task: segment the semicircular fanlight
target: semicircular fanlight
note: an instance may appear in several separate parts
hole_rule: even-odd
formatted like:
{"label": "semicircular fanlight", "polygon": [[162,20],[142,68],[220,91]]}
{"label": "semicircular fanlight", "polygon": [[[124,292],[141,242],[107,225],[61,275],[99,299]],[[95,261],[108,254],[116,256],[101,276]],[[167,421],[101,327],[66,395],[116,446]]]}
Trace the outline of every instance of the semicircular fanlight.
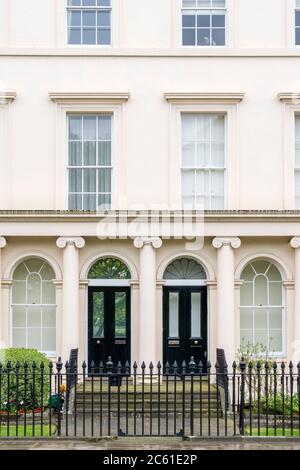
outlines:
{"label": "semicircular fanlight", "polygon": [[179,279],[183,280],[188,279],[186,280],[206,279],[206,274],[204,269],[202,265],[198,262],[193,259],[187,258],[181,258],[175,260],[168,265],[164,273],[164,279],[168,280],[172,280]]}
{"label": "semicircular fanlight", "polygon": [[97,261],[90,269],[88,276],[89,279],[130,279],[131,277],[129,270],[125,264],[121,261],[117,259],[113,258],[104,258]]}

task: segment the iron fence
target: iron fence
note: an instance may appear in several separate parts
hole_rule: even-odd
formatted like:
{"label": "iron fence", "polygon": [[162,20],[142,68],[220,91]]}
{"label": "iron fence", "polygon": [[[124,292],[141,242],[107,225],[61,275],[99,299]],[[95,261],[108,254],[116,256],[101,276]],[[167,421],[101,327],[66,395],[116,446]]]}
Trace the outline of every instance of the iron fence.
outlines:
{"label": "iron fence", "polygon": [[238,364],[234,363],[229,373],[226,363],[216,364],[213,370],[210,362],[205,366],[195,363],[192,357],[188,363],[160,364],[114,364],[110,357],[106,364],[84,364],[79,368],[75,362],[63,364],[59,358],[57,364],[0,364],[0,437],[75,437],[128,436],[234,436],[241,435],[264,436],[300,436],[300,365],[269,363],[247,363],[243,360]]}

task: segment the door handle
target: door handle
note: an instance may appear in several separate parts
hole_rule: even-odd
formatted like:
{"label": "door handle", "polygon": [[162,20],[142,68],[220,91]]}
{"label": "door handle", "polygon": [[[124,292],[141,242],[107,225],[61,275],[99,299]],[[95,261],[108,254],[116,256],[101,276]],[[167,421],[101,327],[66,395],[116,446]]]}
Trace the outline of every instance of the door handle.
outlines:
{"label": "door handle", "polygon": [[100,345],[102,343],[100,342],[102,341],[98,340],[97,339],[96,344]]}

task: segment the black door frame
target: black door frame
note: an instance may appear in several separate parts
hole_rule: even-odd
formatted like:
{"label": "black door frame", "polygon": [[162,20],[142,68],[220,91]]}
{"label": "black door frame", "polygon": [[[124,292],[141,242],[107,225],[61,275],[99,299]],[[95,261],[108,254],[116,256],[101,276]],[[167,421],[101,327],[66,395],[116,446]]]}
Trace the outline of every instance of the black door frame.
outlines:
{"label": "black door frame", "polygon": [[[173,342],[175,350],[176,346],[175,342],[179,339],[167,337],[167,332],[169,328],[168,321],[169,321],[168,302],[168,292],[184,292],[184,294],[179,296],[179,316],[184,307],[182,303],[185,295],[187,297],[187,292],[203,292],[202,301],[202,305],[204,318],[202,317],[201,321],[202,331],[204,332],[201,347],[202,350],[204,345],[203,357],[204,367],[208,360],[209,335],[208,302],[208,290],[206,285],[178,285],[165,285],[163,289],[163,300],[162,325],[163,331],[162,337],[163,343],[162,347],[163,355],[163,363],[171,360],[168,356],[168,344],[169,340]],[[186,348],[186,353],[183,352],[184,360],[189,360],[192,355],[191,350],[193,340],[185,331],[186,341],[188,336],[189,336],[189,346],[183,345],[181,346]],[[181,335],[184,328],[180,323],[183,321],[179,319],[179,335]],[[197,346],[193,345],[196,351]],[[181,349],[180,342],[178,347]],[[187,325],[190,329],[190,324]]]}
{"label": "black door frame", "polygon": [[[88,286],[87,313],[87,342],[88,366],[90,366],[91,361],[95,361],[93,349],[93,341],[100,341],[99,348],[102,344],[104,349],[103,354],[103,363],[107,360],[108,356],[112,356],[114,363],[121,359],[114,357],[107,348],[106,342],[109,341],[109,347],[111,350],[119,345],[121,346],[120,341],[123,341],[125,338],[115,338],[114,333],[114,318],[108,318],[107,310],[109,306],[113,305],[113,299],[114,293],[119,291],[127,293],[127,299],[126,334],[126,357],[121,362],[124,367],[126,361],[131,361],[131,287],[127,285],[126,286],[118,285],[106,285],[102,286]],[[97,292],[101,291],[105,292],[104,299],[104,338],[93,338],[93,319],[92,315],[93,301],[93,292]],[[96,363],[97,368],[99,364]]]}

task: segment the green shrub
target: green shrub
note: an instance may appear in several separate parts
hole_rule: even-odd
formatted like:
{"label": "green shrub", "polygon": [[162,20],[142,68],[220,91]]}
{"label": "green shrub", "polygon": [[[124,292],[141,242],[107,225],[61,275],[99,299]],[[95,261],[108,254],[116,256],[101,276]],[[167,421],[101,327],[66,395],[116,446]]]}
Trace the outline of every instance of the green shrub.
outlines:
{"label": "green shrub", "polygon": [[272,393],[268,397],[263,396],[260,401],[260,408],[258,405],[258,401],[256,400],[253,405],[254,405],[254,411],[258,412],[259,407],[261,413],[267,413],[274,414],[276,409],[276,414],[281,415],[283,414],[287,417],[291,415],[291,411],[293,411],[293,414],[298,414],[299,410],[299,404],[298,395],[294,394],[292,397],[289,395],[284,396],[280,393],[276,394],[276,398]]}
{"label": "green shrub", "polygon": [[[49,365],[50,362],[45,355],[33,349],[14,349],[12,348],[0,351],[0,362],[2,366],[0,377],[0,410],[3,412],[22,412],[26,410],[34,410],[46,406],[48,401],[50,390]],[[40,368],[42,362],[44,365],[44,372]],[[28,367],[24,367],[27,362]],[[32,367],[35,363],[36,368]]]}

